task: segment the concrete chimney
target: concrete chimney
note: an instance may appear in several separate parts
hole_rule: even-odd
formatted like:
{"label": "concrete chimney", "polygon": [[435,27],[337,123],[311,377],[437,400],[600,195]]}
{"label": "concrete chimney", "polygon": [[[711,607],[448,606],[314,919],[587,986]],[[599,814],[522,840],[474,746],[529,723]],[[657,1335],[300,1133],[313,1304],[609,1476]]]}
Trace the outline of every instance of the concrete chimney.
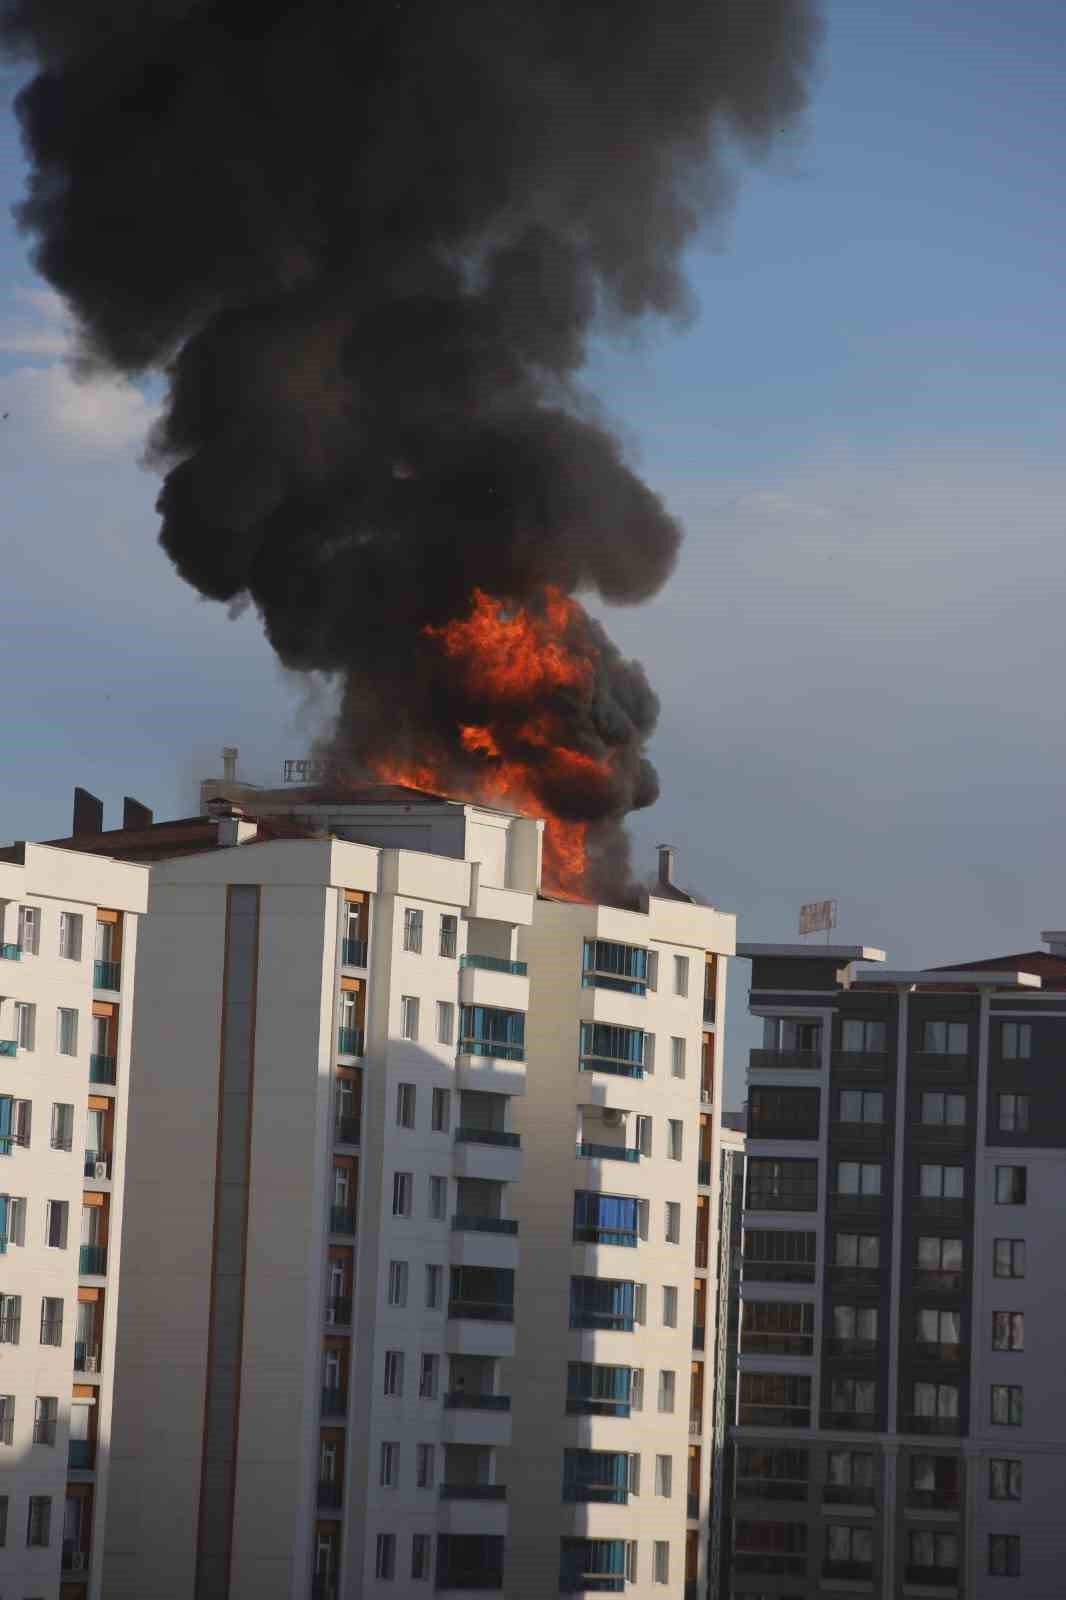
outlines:
{"label": "concrete chimney", "polygon": [[75,837],[101,833],[103,829],[103,802],[97,797],[80,787],[75,787],[73,806],[72,833]]}
{"label": "concrete chimney", "polygon": [[239,747],[223,747],[222,753],[223,763],[223,779],[227,782],[237,782],[237,764],[239,753]]}
{"label": "concrete chimney", "polygon": [[1042,931],[1041,938],[1047,945],[1051,954],[1062,957],[1066,957],[1066,930]]}
{"label": "concrete chimney", "polygon": [[658,879],[660,884],[666,887],[673,887],[673,873],[674,847],[666,844],[661,844],[657,846],[658,854]]}
{"label": "concrete chimney", "polygon": [[150,827],[153,822],[153,811],[132,797],[125,796],[123,803],[123,829],[138,830]]}

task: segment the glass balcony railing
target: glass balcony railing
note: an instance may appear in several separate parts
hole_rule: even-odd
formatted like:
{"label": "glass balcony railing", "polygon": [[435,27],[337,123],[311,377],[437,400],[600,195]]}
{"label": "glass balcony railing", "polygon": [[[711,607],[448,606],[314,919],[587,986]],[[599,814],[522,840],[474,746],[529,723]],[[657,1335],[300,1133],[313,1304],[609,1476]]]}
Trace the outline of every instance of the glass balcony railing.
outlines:
{"label": "glass balcony railing", "polygon": [[639,1162],[641,1154],[640,1149],[609,1145],[587,1141],[582,1141],[577,1144],[576,1153],[579,1158],[607,1160],[616,1160],[633,1163]]}
{"label": "glass balcony railing", "polygon": [[90,1470],[94,1467],[95,1455],[95,1447],[93,1441],[70,1439],[68,1443],[68,1468],[72,1470]]}
{"label": "glass balcony railing", "polygon": [[107,961],[95,960],[94,965],[94,988],[114,991],[120,988],[121,963],[116,961]]}
{"label": "glass balcony railing", "polygon": [[342,1027],[338,1029],[337,1042],[338,1053],[345,1055],[363,1055],[363,1030],[355,1028]]}
{"label": "glass balcony railing", "polygon": [[79,1254],[79,1271],[81,1275],[105,1275],[107,1268],[107,1246],[103,1245],[81,1244]]}
{"label": "glass balcony railing", "polygon": [[2,943],[0,946],[0,959],[4,959],[16,961],[21,960],[21,947],[16,943]]}
{"label": "glass balcony railing", "polygon": [[448,1303],[448,1317],[455,1318],[510,1323],[514,1322],[514,1304],[510,1303],[476,1301],[452,1298]]}
{"label": "glass balcony railing", "polygon": [[454,1390],[446,1392],[443,1402],[445,1409],[467,1409],[500,1412],[509,1412],[511,1408],[511,1397],[507,1395],[474,1392],[463,1390]]}
{"label": "glass balcony railing", "polygon": [[321,1416],[334,1418],[346,1416],[348,1407],[348,1391],[344,1388],[327,1388],[321,1390]]}
{"label": "glass balcony railing", "polygon": [[451,1220],[452,1231],[470,1231],[501,1234],[502,1235],[518,1235],[518,1222],[510,1219],[454,1214]]}
{"label": "glass balcony railing", "polygon": [[571,1313],[570,1326],[576,1329],[621,1331],[632,1332],[636,1324],[635,1316],[631,1313],[602,1311],[580,1308]]}
{"label": "glass balcony railing", "polygon": [[528,963],[521,961],[514,961],[489,955],[465,954],[459,958],[460,969],[483,970],[524,977],[528,975]]}
{"label": "glass balcony railing", "polygon": [[521,1139],[519,1134],[503,1130],[487,1129],[465,1126],[459,1126],[455,1132],[455,1142],[460,1143],[476,1143],[516,1149],[521,1147]]}
{"label": "glass balcony railing", "polygon": [[342,961],[343,965],[365,968],[367,964],[367,941],[359,938],[344,938],[342,942]]}
{"label": "glass balcony railing", "polygon": [[330,1211],[330,1231],[335,1234],[355,1235],[356,1227],[356,1215],[354,1209],[342,1206],[331,1206]]}
{"label": "glass balcony railing", "polygon": [[458,1051],[460,1055],[473,1055],[511,1061],[525,1061],[525,1045],[482,1039],[464,1038],[459,1041]]}
{"label": "glass balcony railing", "polygon": [[584,1395],[569,1395],[567,1402],[567,1413],[574,1415],[605,1416],[623,1418],[630,1418],[632,1410],[631,1400],[616,1400]]}
{"label": "glass balcony railing", "polygon": [[628,1503],[628,1491],[626,1485],[569,1482],[563,1486],[563,1500],[570,1503],[605,1504],[616,1504],[623,1505]]}
{"label": "glass balcony railing", "polygon": [[622,1229],[585,1224],[577,1224],[573,1230],[574,1242],[597,1245],[609,1245],[630,1248],[637,1248],[639,1237],[637,1230]]}
{"label": "glass balcony railing", "polygon": [[115,1056],[95,1054],[90,1055],[90,1082],[103,1085],[114,1085],[116,1081],[116,1061]]}
{"label": "glass balcony railing", "polygon": [[591,1056],[581,1056],[579,1060],[579,1070],[586,1072],[595,1072],[637,1079],[642,1079],[645,1075],[644,1064]]}
{"label": "glass balcony railing", "polygon": [[361,1115],[337,1116],[334,1125],[334,1136],[337,1143],[356,1145],[361,1143]]}

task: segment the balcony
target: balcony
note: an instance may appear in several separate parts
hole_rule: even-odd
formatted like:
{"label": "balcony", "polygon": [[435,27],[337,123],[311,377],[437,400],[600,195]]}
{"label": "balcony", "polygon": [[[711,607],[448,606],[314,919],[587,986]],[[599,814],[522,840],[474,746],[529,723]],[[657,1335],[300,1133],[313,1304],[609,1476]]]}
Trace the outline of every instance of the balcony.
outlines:
{"label": "balcony", "polygon": [[448,1317],[453,1318],[502,1323],[514,1323],[514,1303],[487,1302],[461,1299],[450,1299],[448,1303]]}
{"label": "balcony", "polygon": [[74,1471],[82,1471],[93,1470],[95,1463],[95,1443],[91,1440],[80,1440],[70,1439],[68,1443],[68,1469]]}
{"label": "balcony", "polygon": [[815,1283],[815,1262],[790,1261],[786,1262],[762,1261],[742,1259],[742,1278],[748,1282]]}
{"label": "balcony", "polygon": [[798,1480],[752,1479],[737,1479],[736,1486],[736,1495],[738,1499],[762,1499],[778,1502],[806,1502],[808,1498],[808,1484],[806,1480]]}
{"label": "balcony", "polygon": [[[63,1327],[62,1318],[43,1318],[40,1324],[40,1343],[47,1346],[58,1347],[62,1345]],[[0,1342],[3,1342],[3,1332],[0,1328]]]}
{"label": "balcony", "polygon": [[912,1142],[929,1147],[959,1149],[965,1148],[970,1141],[971,1130],[967,1125],[918,1123],[911,1126]]}
{"label": "balcony", "polygon": [[710,1160],[701,1160],[698,1161],[698,1184],[702,1186],[709,1186],[711,1182],[711,1164]]}
{"label": "balcony", "polygon": [[507,974],[525,978],[528,974],[528,963],[521,961],[513,961],[489,955],[471,954],[467,953],[459,958],[460,969],[480,970]]}
{"label": "balcony", "polygon": [[866,1217],[878,1215],[881,1211],[884,1197],[880,1194],[860,1194],[837,1191],[830,1194],[830,1201],[832,1209],[835,1214],[849,1213]]}
{"label": "balcony", "polygon": [[354,1235],[356,1230],[356,1214],[354,1209],[341,1206],[331,1206],[329,1227],[332,1234],[350,1236]]}
{"label": "balcony", "polygon": [[866,1149],[879,1149],[884,1141],[885,1127],[884,1123],[832,1121],[830,1125],[830,1135],[835,1143],[860,1146]]}
{"label": "balcony", "polygon": [[0,1039],[0,1056],[13,1057],[17,1055],[17,1040]]}
{"label": "balcony", "polygon": [[317,1487],[317,1505],[320,1510],[339,1510],[343,1502],[343,1492],[341,1483],[334,1480],[320,1480]]}
{"label": "balcony", "polygon": [[829,1269],[830,1282],[836,1288],[849,1288],[878,1290],[881,1282],[881,1268],[875,1267],[832,1265]]}
{"label": "balcony", "polygon": [[970,1057],[966,1055],[953,1055],[925,1052],[918,1052],[913,1059],[913,1068],[924,1076],[941,1081],[965,1081],[970,1075]]}
{"label": "balcony", "polygon": [[904,1581],[909,1584],[937,1587],[957,1587],[960,1571],[956,1568],[907,1565],[904,1570]]}
{"label": "balcony", "polygon": [[822,1057],[820,1050],[780,1050],[760,1048],[751,1050],[749,1054],[749,1066],[751,1070],[793,1070],[816,1071],[820,1070]]}
{"label": "balcony", "polygon": [[21,960],[21,947],[16,943],[0,943],[0,959],[16,961]]}
{"label": "balcony", "polygon": [[573,1227],[573,1242],[581,1244],[637,1248],[639,1236],[636,1230],[602,1227],[593,1225],[581,1224]]}
{"label": "balcony", "polygon": [[337,1034],[337,1046],[338,1054],[349,1056],[362,1056],[364,1052],[363,1030],[356,1028],[340,1027]]}
{"label": "balcony", "polygon": [[823,1578],[863,1581],[872,1581],[873,1571],[872,1563],[852,1561],[835,1561],[826,1559],[822,1562],[821,1573]]}
{"label": "balcony", "polygon": [[740,1354],[745,1355],[757,1355],[809,1356],[814,1354],[814,1333],[790,1332],[766,1332],[742,1329],[740,1336]]}
{"label": "balcony", "polygon": [[916,1341],[914,1348],[920,1361],[943,1365],[959,1365],[963,1358],[963,1347],[958,1343],[923,1341]]}
{"label": "balcony", "polygon": [[594,1056],[584,1056],[579,1058],[579,1070],[583,1072],[604,1074],[642,1080],[646,1074],[643,1064]]}
{"label": "balcony", "polygon": [[361,1141],[361,1115],[337,1116],[334,1125],[334,1142],[338,1144],[358,1146]]}
{"label": "balcony", "polygon": [[443,1401],[445,1409],[456,1409],[501,1412],[509,1412],[511,1408],[511,1397],[507,1395],[500,1395],[493,1393],[481,1393],[462,1390],[453,1390],[445,1393]]}
{"label": "balcony", "polygon": [[469,1231],[514,1236],[518,1234],[518,1222],[514,1220],[483,1216],[456,1214],[451,1219],[451,1231]]}
{"label": "balcony", "polygon": [[614,1331],[633,1332],[636,1324],[634,1316],[629,1314],[600,1311],[583,1308],[571,1313],[570,1328],[589,1331]]}
{"label": "balcony", "polygon": [[807,1570],[807,1559],[804,1555],[735,1551],[732,1560],[732,1569],[735,1574],[784,1575],[805,1578]]}
{"label": "balcony", "polygon": [[957,1513],[961,1510],[961,1496],[958,1488],[923,1490],[911,1488],[906,1491],[906,1506],[911,1509],[926,1511],[930,1510]]}
{"label": "balcony", "polygon": [[861,1507],[872,1507],[875,1503],[875,1493],[872,1486],[862,1486],[826,1483],[822,1490],[822,1504]]}
{"label": "balcony", "polygon": [[505,1501],[507,1497],[507,1487],[501,1484],[489,1483],[445,1483],[440,1485],[440,1499],[445,1500],[490,1501]]}
{"label": "balcony", "polygon": [[90,1082],[94,1084],[114,1086],[116,1082],[116,1058],[112,1056],[93,1053],[90,1057]]}
{"label": "balcony", "polygon": [[465,1126],[459,1126],[455,1132],[455,1142],[481,1144],[511,1149],[519,1149],[521,1145],[521,1138],[519,1134],[503,1130],[487,1129]]}
{"label": "balcony", "polygon": [[686,1504],[686,1514],[688,1520],[699,1520],[699,1498],[698,1493],[694,1493],[690,1491],[687,1495]]}
{"label": "balcony", "polygon": [[462,1591],[501,1591],[503,1587],[503,1567],[493,1568],[480,1565],[474,1568],[466,1568],[446,1566],[438,1568],[435,1581],[435,1588],[439,1591],[457,1590]]}
{"label": "balcony", "polygon": [[956,1222],[962,1221],[965,1215],[967,1201],[962,1197],[924,1196],[920,1195],[915,1197],[913,1203],[916,1215]]}
{"label": "balcony", "polygon": [[345,1296],[340,1297],[327,1297],[325,1304],[325,1320],[327,1324],[347,1326],[351,1325],[352,1315],[352,1298]]}
{"label": "balcony", "polygon": [[107,1245],[81,1244],[79,1254],[79,1274],[83,1276],[101,1276],[106,1274],[107,1268]]}
{"label": "balcony", "polygon": [[823,1411],[820,1424],[824,1428],[860,1431],[875,1431],[878,1425],[877,1414],[873,1412],[843,1411]]}
{"label": "balcony", "polygon": [[502,1061],[525,1062],[525,1048],[523,1044],[481,1039],[461,1039],[457,1050],[460,1055],[483,1057]]}
{"label": "balcony", "polygon": [[571,1415],[582,1415],[620,1418],[625,1419],[631,1416],[632,1408],[630,1400],[615,1400],[579,1395],[568,1395],[566,1411]]}
{"label": "balcony", "polygon": [[881,1078],[889,1071],[889,1057],[887,1052],[835,1051],[831,1054],[833,1072],[843,1072],[852,1077],[867,1078]]}
{"label": "balcony", "polygon": [[95,960],[93,966],[93,985],[95,989],[117,991],[120,987],[121,963],[114,961],[107,961]]}
{"label": "balcony", "polygon": [[86,1150],[84,1156],[84,1178],[99,1181],[110,1180],[112,1173],[112,1153],[108,1151]]}
{"label": "balcony", "polygon": [[701,1351],[705,1350],[706,1331],[705,1324],[701,1323],[694,1323],[692,1331],[692,1345],[693,1349]]}
{"label": "balcony", "polygon": [[61,1568],[63,1573],[74,1572],[88,1573],[91,1559],[89,1549],[82,1546],[75,1541],[66,1539],[62,1541]]}
{"label": "balcony", "polygon": [[75,1371],[90,1374],[99,1373],[100,1367],[99,1346],[92,1346],[86,1341],[76,1340],[74,1346],[74,1357],[73,1366]]}
{"label": "balcony", "polygon": [[322,1388],[321,1393],[321,1402],[320,1413],[323,1418],[343,1418],[347,1416],[348,1402],[348,1393],[346,1388]]}
{"label": "balcony", "polygon": [[827,1353],[833,1356],[872,1360],[876,1358],[878,1347],[877,1340],[854,1337],[831,1337],[826,1338],[825,1345]]}
{"label": "balcony", "polygon": [[764,1187],[749,1182],[746,1208],[750,1211],[816,1211],[818,1202],[817,1184],[799,1181],[794,1183],[784,1180]]}
{"label": "balcony", "polygon": [[366,969],[367,963],[367,940],[357,938],[344,938],[342,942],[342,965]]}
{"label": "balcony", "polygon": [[903,1418],[904,1430],[909,1433],[957,1437],[961,1434],[961,1419],[957,1417],[941,1417],[926,1415],[911,1414]]}
{"label": "balcony", "polygon": [[638,1149],[604,1144],[594,1142],[582,1141],[576,1145],[576,1157],[581,1158],[604,1160],[613,1160],[634,1163],[640,1162],[641,1153]]}

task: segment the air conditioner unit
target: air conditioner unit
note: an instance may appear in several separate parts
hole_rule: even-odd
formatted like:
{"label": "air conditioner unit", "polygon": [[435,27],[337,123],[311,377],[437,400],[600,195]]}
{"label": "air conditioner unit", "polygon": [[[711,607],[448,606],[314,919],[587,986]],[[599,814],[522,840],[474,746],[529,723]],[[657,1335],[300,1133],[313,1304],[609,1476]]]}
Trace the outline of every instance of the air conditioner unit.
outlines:
{"label": "air conditioner unit", "polygon": [[83,1552],[72,1552],[72,1570],[77,1571],[84,1571],[87,1564],[87,1555]]}
{"label": "air conditioner unit", "polygon": [[607,1126],[616,1127],[622,1124],[626,1115],[625,1111],[614,1108],[604,1108],[602,1112],[602,1121]]}
{"label": "air conditioner unit", "polygon": [[96,1161],[94,1164],[94,1179],[99,1180],[106,1180],[108,1177],[108,1165],[106,1161]]}
{"label": "air conditioner unit", "polygon": [[98,1357],[94,1355],[85,1357],[85,1371],[88,1373],[96,1373],[98,1366]]}

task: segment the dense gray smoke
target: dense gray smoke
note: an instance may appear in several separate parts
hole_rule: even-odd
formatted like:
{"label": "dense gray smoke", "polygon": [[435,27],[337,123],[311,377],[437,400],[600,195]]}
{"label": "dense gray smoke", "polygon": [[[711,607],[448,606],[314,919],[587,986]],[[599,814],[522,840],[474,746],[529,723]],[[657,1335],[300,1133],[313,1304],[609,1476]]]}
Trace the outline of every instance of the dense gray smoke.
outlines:
{"label": "dense gray smoke", "polygon": [[[618,871],[618,820],[658,792],[644,749],[658,709],[641,667],[623,658],[578,605],[567,610],[566,646],[591,663],[579,682],[542,682],[500,704],[491,684],[441,651],[441,626],[470,615],[475,589],[542,620],[554,590],[632,604],[655,594],[674,564],[680,531],[573,385],[592,329],[685,309],[680,252],[725,193],[736,147],[757,156],[803,107],[818,28],[809,0],[101,0],[0,0],[0,46],[39,67],[16,103],[32,171],[18,220],[35,239],[35,263],[79,316],[86,360],[134,374],[163,368],[170,388],[151,453],[164,468],[161,540],[183,578],[220,602],[251,597],[284,664],[339,674],[345,686],[334,748],[351,770],[432,768],[443,786],[490,794],[504,763],[527,770],[529,797],[554,815],[593,825],[588,845],[603,871]],[[472,748],[469,726],[492,730]]]}

